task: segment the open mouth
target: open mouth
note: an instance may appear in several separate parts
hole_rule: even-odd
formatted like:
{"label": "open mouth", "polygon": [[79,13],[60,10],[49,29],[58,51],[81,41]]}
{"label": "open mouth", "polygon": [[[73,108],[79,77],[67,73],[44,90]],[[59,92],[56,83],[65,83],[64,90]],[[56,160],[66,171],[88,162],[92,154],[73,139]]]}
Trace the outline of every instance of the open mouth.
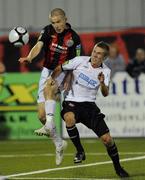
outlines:
{"label": "open mouth", "polygon": [[56,29],[57,32],[61,32],[61,29]]}

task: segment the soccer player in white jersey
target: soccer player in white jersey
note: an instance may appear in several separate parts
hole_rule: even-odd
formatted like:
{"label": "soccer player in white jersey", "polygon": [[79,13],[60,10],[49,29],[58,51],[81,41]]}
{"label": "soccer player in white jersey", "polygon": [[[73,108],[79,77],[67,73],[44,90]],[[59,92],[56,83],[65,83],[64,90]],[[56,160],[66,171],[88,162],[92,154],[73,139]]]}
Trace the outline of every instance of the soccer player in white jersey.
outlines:
{"label": "soccer player in white jersey", "polygon": [[[76,57],[70,61],[59,66],[55,69],[52,75],[52,81],[51,79],[52,89],[56,87],[55,79],[62,71],[73,70],[73,75],[74,77],[72,82],[72,86],[67,95],[63,103],[63,108],[61,114],[66,124],[67,131],[69,136],[77,151],[74,159],[74,163],[79,163],[86,159],[84,149],[80,141],[79,133],[77,128],[75,124],[80,122],[89,128],[94,131],[94,132],[101,140],[106,147],[108,154],[112,160],[116,172],[118,176],[123,177],[128,177],[129,175],[121,166],[120,164],[118,151],[116,145],[109,132],[109,129],[104,120],[105,116],[100,110],[97,106],[95,102],[98,89],[100,88],[101,92],[104,97],[109,95],[109,91],[110,73],[111,71],[103,62],[107,56],[109,51],[109,46],[104,42],[100,42],[95,45],[92,52],[91,57],[84,56]],[[46,87],[44,93],[47,94],[48,87]]]}

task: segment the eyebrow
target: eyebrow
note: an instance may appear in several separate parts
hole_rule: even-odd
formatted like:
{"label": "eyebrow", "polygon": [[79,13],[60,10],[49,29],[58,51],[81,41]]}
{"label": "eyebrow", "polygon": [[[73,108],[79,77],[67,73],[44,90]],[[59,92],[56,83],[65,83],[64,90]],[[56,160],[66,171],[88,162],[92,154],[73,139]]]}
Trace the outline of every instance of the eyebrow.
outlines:
{"label": "eyebrow", "polygon": [[104,51],[100,52],[102,51],[94,51],[97,53],[102,53],[100,54],[106,53]]}
{"label": "eyebrow", "polygon": [[57,21],[51,21],[52,25],[54,23],[57,23],[61,21],[59,20]]}

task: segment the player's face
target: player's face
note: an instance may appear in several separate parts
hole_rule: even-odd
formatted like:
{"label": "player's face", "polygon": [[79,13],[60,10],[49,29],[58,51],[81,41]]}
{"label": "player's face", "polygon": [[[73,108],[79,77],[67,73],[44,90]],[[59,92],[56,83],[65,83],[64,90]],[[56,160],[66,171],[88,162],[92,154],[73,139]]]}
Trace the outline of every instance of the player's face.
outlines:
{"label": "player's face", "polygon": [[91,57],[91,63],[93,67],[99,67],[102,63],[105,57],[105,50],[99,47],[95,46],[92,52]]}
{"label": "player's face", "polygon": [[139,61],[144,61],[145,59],[145,51],[141,49],[138,49],[136,53],[136,59]]}
{"label": "player's face", "polygon": [[50,19],[51,23],[53,27],[57,33],[62,33],[64,30],[66,26],[66,17],[59,15],[57,16],[52,16]]}

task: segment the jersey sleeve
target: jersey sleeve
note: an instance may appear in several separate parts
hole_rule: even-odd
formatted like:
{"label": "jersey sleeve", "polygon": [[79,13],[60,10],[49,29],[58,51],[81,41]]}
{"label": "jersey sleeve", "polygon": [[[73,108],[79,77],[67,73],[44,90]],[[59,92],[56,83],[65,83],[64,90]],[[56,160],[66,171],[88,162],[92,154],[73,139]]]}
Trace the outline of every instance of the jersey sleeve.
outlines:
{"label": "jersey sleeve", "polygon": [[48,31],[46,27],[44,27],[40,33],[39,38],[38,36],[38,41],[42,41],[44,43],[47,41],[48,37]]}
{"label": "jersey sleeve", "polygon": [[72,39],[73,37],[73,43],[74,43],[72,47],[70,47],[70,51],[68,59],[71,59],[77,56],[83,55],[82,54],[82,47],[80,38],[74,31],[73,35]]}
{"label": "jersey sleeve", "polygon": [[105,78],[104,82],[106,86],[109,86],[110,82],[111,70],[110,69],[106,69],[104,73],[105,77]]}
{"label": "jersey sleeve", "polygon": [[76,39],[75,46],[76,56],[78,56],[82,55],[82,47],[80,38],[77,34]]}
{"label": "jersey sleeve", "polygon": [[74,70],[81,64],[82,60],[80,57],[76,57],[72,59],[70,60],[69,60],[62,64],[62,69],[63,71],[68,70]]}

